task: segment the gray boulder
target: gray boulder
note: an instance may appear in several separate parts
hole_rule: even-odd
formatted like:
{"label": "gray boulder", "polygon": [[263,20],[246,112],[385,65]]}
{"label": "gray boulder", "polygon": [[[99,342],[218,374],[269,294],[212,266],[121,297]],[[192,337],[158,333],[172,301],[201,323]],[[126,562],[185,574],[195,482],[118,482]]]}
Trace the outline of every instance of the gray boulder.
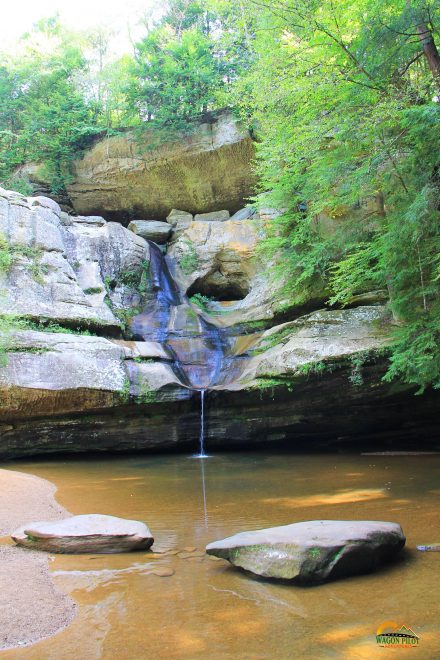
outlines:
{"label": "gray boulder", "polygon": [[171,228],[168,223],[154,220],[134,220],[128,225],[128,229],[137,235],[147,240],[149,240],[159,244],[163,244],[167,242],[171,234]]}
{"label": "gray boulder", "polygon": [[12,539],[19,545],[31,549],[41,550],[49,552],[77,554],[82,553],[114,553],[149,549],[154,541],[150,531],[144,523],[138,521],[128,520],[106,515],[92,514],[75,516],[59,521],[29,523],[21,527],[12,534]]}
{"label": "gray boulder", "polygon": [[250,207],[246,207],[242,209],[241,209],[234,214],[230,219],[234,221],[239,221],[246,220],[256,215],[256,211],[254,208]]}
{"label": "gray boulder", "polygon": [[317,520],[260,530],[240,533],[228,538],[209,544],[206,548],[207,554],[228,560],[233,565],[267,578],[284,579],[301,584],[316,584],[328,580],[369,572],[390,560],[403,548],[406,540],[401,528],[397,523],[374,521],[343,521]]}
{"label": "gray boulder", "polygon": [[124,283],[127,272],[140,276],[149,257],[148,244],[140,237],[128,231],[118,223],[108,223],[101,217],[74,217],[61,212],[59,207],[52,199],[41,197],[28,197],[0,188],[0,236],[5,238],[13,261],[7,271],[0,273],[0,313],[17,315],[39,320],[43,318],[53,320],[73,327],[87,325],[111,329],[119,328],[121,324],[106,303],[106,295],[110,298],[114,308],[127,307],[139,304],[139,295]]}
{"label": "gray boulder", "polygon": [[227,220],[230,218],[230,214],[228,210],[222,210],[206,213],[196,214],[193,221],[214,222],[222,222]]}
{"label": "gray boulder", "polygon": [[193,215],[188,212],[176,209],[172,209],[166,219],[168,223],[172,226],[175,233],[183,231],[188,228],[191,224],[193,220]]}

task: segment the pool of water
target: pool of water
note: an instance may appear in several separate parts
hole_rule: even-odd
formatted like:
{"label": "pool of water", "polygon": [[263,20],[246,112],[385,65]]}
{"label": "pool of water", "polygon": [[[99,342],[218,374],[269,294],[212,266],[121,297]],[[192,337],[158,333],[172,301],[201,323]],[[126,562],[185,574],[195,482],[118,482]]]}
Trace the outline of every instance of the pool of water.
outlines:
{"label": "pool of water", "polygon": [[[233,453],[197,460],[187,456],[138,456],[9,463],[3,467],[32,473],[56,483],[58,501],[73,513],[102,513],[146,521],[154,534],[156,551],[116,555],[57,556],[50,565],[57,584],[79,604],[79,614],[71,625],[56,636],[20,650],[4,652],[4,658],[128,658],[227,658],[380,658],[405,651],[378,647],[374,638],[380,623],[390,620],[410,626],[420,637],[419,647],[407,652],[422,659],[440,658],[440,553],[423,553],[416,550],[418,544],[440,543],[440,455],[305,455],[257,453]],[[407,548],[401,561],[374,574],[306,588],[253,579],[224,562],[203,555],[206,543],[242,531],[312,519],[355,519],[399,521],[407,537]]]}

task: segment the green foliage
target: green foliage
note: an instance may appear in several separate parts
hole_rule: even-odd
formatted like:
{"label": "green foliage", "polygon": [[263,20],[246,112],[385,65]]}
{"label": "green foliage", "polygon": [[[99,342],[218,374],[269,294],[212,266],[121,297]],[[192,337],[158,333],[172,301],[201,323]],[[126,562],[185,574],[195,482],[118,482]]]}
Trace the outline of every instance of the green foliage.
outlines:
{"label": "green foliage", "polygon": [[[133,289],[143,296],[147,292],[147,286],[148,274],[150,265],[148,261],[143,261],[140,266],[140,269],[134,270],[124,270],[119,275],[119,279],[121,283]],[[111,288],[112,281],[107,275],[104,280],[107,289]]]}
{"label": "green foliage", "polygon": [[16,329],[29,330],[33,330],[41,332],[68,334],[91,336],[95,336],[98,334],[90,328],[83,326],[87,326],[87,321],[81,319],[81,324],[75,327],[71,326],[64,326],[48,318],[41,317],[36,321],[23,317],[15,317],[14,321]]}
{"label": "green foliage", "polygon": [[139,390],[139,394],[135,398],[135,403],[140,404],[146,404],[153,403],[157,401],[157,395],[156,391],[151,388],[149,384],[146,380],[142,380],[140,384]]}
{"label": "green foliage", "polygon": [[415,384],[419,386],[417,393],[421,394],[430,383],[436,389],[440,388],[440,325],[439,321],[440,310],[436,309],[429,314],[424,315],[401,328],[396,333],[396,339],[390,360],[391,365],[384,379],[391,382],[395,377],[409,384]]}
{"label": "green foliage", "polygon": [[188,275],[193,273],[198,268],[199,262],[197,253],[193,242],[188,239],[184,239],[184,250],[179,259],[179,265],[184,274]]}
{"label": "green foliage", "polygon": [[211,298],[199,293],[196,293],[189,299],[191,303],[195,304],[197,306],[203,311],[206,313],[210,312],[209,311],[209,305],[213,300],[213,298]]}
{"label": "green foliage", "polygon": [[103,289],[100,287],[90,287],[83,290],[84,294],[89,295],[98,294],[103,292]]}
{"label": "green foliage", "polygon": [[439,143],[440,103],[436,102],[440,72],[439,56],[436,73],[425,56],[417,27],[423,25],[437,50],[439,41],[433,18],[440,9],[440,0],[397,3],[392,0],[342,0],[337,3],[319,3],[307,0],[277,0],[261,3],[250,0],[243,4],[257,26],[251,46],[255,54],[247,71],[236,83],[236,96],[252,90],[247,102],[241,109],[243,117],[259,129],[257,170],[260,178],[259,206],[283,209],[282,215],[267,226],[267,236],[261,251],[274,264],[272,271],[289,305],[310,299],[317,288],[328,292],[331,304],[347,305],[353,295],[377,288],[388,288],[393,314],[406,328],[397,337],[387,378],[396,377],[423,387],[440,382],[440,363],[434,356],[440,317],[440,213],[439,209],[440,179]]}
{"label": "green foliage", "polygon": [[300,365],[297,370],[300,375],[307,376],[311,376],[322,375],[325,373],[331,373],[335,367],[333,363],[322,361],[318,361],[316,362],[312,362]]}
{"label": "green foliage", "polygon": [[0,234],[0,273],[7,273],[12,265],[12,256],[9,244],[5,238]]}
{"label": "green foliage", "polygon": [[353,251],[345,255],[345,257],[329,267],[329,285],[334,294],[329,300],[329,304],[333,305],[337,303],[344,305],[348,304],[354,295],[383,286],[385,279],[384,274],[381,270],[383,263],[381,249],[382,237],[379,233],[368,243],[364,242],[352,247]]}
{"label": "green foliage", "polygon": [[205,0],[188,1],[184,0],[170,0],[167,10],[156,24],[136,46],[136,52],[127,89],[129,104],[143,123],[152,121],[156,129],[165,129],[168,139],[172,130],[192,130],[191,120],[228,103],[226,91],[246,61],[246,49],[239,47],[237,42],[243,41],[241,32],[234,29],[230,8],[225,8],[224,3]]}
{"label": "green foliage", "polygon": [[40,264],[43,254],[42,250],[38,248],[17,243],[10,244],[5,237],[0,235],[0,273],[8,273],[12,265],[24,257],[24,266],[32,275],[35,280],[40,284],[44,284],[43,275],[47,273],[48,269],[47,265]]}
{"label": "green foliage", "polygon": [[16,319],[13,315],[0,315],[0,368],[7,365],[7,354],[12,344],[12,335],[13,331],[17,328],[17,324]]}
{"label": "green foliage", "polygon": [[360,387],[364,384],[364,380],[362,372],[362,368],[364,364],[364,360],[362,355],[355,355],[351,360],[351,369],[349,377],[349,380],[352,385],[356,387]]}
{"label": "green foliage", "polygon": [[9,177],[2,180],[2,186],[7,190],[11,190],[17,192],[26,196],[32,196],[34,192],[34,187],[27,178],[21,176],[13,175]]}
{"label": "green foliage", "polygon": [[80,47],[54,18],[38,24],[21,42],[21,52],[15,57],[0,54],[0,179],[5,187],[9,186],[26,194],[31,192],[24,179],[14,174],[15,168],[23,163],[34,161],[43,163],[43,174],[54,193],[63,193],[70,178],[70,164],[75,155],[98,130],[91,122],[92,118],[86,101],[75,85],[75,76],[86,67],[86,63]]}
{"label": "green foliage", "polygon": [[124,377],[124,381],[122,389],[120,393],[120,396],[123,403],[127,403],[130,399],[130,395],[131,385],[129,377],[127,375]]}

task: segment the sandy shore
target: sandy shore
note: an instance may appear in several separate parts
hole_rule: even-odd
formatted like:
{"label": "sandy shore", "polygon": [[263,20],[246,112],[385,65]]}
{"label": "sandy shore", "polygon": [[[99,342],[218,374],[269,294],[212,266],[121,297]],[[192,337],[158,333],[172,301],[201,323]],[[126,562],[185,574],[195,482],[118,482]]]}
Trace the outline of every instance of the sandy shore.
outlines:
{"label": "sandy shore", "polygon": [[[0,649],[25,646],[56,633],[71,622],[75,613],[75,604],[70,598],[56,589],[51,578],[48,566],[50,558],[47,554],[18,548],[7,538],[1,538],[0,546]],[[50,482],[24,473],[0,469],[0,536],[6,537],[20,525],[39,520],[54,520],[66,517],[69,513],[57,503],[54,496],[56,489]]]}

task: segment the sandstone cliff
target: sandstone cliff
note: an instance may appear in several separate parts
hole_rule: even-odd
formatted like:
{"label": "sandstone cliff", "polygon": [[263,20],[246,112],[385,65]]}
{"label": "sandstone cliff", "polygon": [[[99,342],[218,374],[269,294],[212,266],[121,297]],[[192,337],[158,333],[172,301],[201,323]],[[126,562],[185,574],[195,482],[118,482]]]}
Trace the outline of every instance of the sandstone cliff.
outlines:
{"label": "sandstone cliff", "polygon": [[118,217],[164,219],[171,208],[183,208],[194,214],[224,208],[234,212],[243,206],[247,198],[252,194],[255,181],[250,167],[254,156],[254,145],[248,131],[242,128],[230,114],[222,114],[214,120],[199,125],[190,133],[177,135],[172,141],[161,142],[150,129],[142,133],[128,132],[100,140],[78,160],[73,165],[73,182],[67,188],[75,212],[82,214],[99,214],[109,218]]}
{"label": "sandstone cliff", "polygon": [[[312,438],[327,442],[343,437],[414,437],[419,419],[428,428],[439,398],[432,394],[414,398],[410,389],[381,383],[392,320],[384,304],[364,304],[345,310],[322,309],[279,325],[274,322],[277,294],[265,273],[267,266],[255,257],[255,249],[269,218],[242,212],[229,220],[226,213],[195,219],[187,212],[174,211],[168,216],[172,230],[167,259],[177,287],[174,303],[163,305],[163,281],[155,270],[161,251],[133,232],[100,217],[74,217],[61,212],[57,204],[46,198],[31,198],[1,190],[0,195],[1,272],[0,277],[0,313],[16,330],[0,334],[5,358],[0,365],[0,456],[16,456],[44,452],[194,447],[199,433],[199,393],[194,390],[215,350],[223,355],[207,400],[207,439],[211,446],[280,441],[298,444]],[[137,318],[146,335],[134,337]],[[191,374],[193,381],[182,379],[183,372]]]}

